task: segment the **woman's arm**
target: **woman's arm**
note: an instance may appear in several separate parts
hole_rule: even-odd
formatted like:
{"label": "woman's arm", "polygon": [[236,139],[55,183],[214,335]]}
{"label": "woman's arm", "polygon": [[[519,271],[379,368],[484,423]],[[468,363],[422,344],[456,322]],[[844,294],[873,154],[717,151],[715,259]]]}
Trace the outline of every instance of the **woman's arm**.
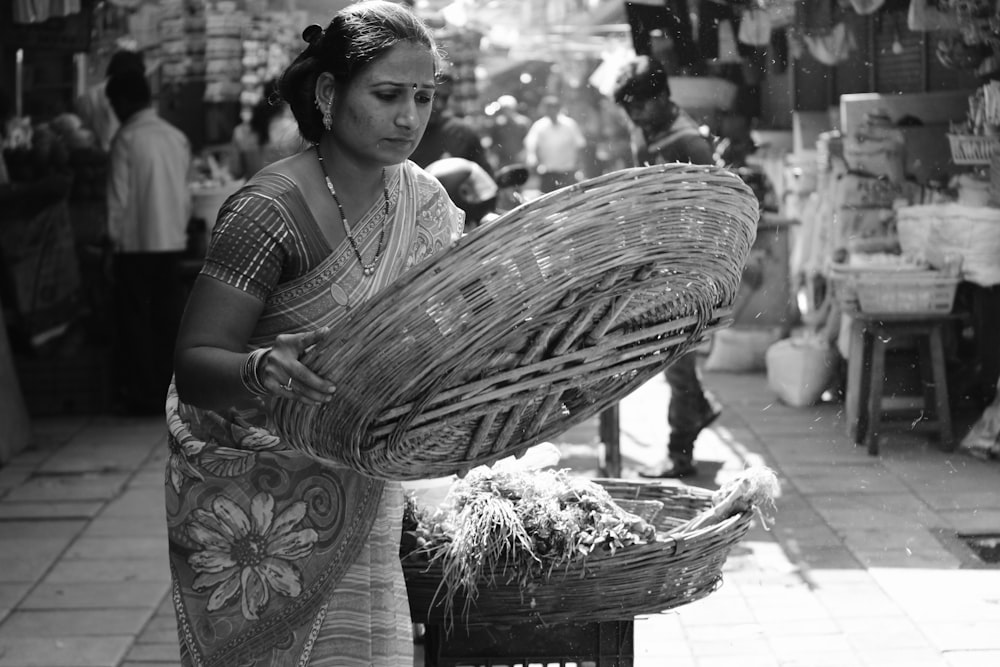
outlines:
{"label": "woman's arm", "polygon": [[[202,274],[197,279],[187,305],[178,336],[175,353],[176,384],[179,396],[184,402],[206,409],[219,410],[231,407],[248,407],[254,404],[254,395],[243,383],[241,372],[249,354],[248,341],[263,310],[263,303],[255,297],[237,288]],[[270,352],[263,356],[257,377],[268,393],[315,405],[330,400],[334,388],[332,384],[311,371],[299,361],[299,356],[327,333],[325,328],[308,333],[279,335]],[[291,377],[292,389],[286,388]]]}

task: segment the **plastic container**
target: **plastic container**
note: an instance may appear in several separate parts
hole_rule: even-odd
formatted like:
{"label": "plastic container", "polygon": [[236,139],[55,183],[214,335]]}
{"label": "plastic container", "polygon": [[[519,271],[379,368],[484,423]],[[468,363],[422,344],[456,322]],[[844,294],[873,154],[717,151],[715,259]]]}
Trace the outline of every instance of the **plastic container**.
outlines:
{"label": "plastic container", "polygon": [[767,377],[769,386],[778,396],[782,402],[793,407],[806,407],[815,404],[832,382],[838,358],[837,352],[824,341],[813,338],[790,338],[779,341],[768,348],[766,355]]}

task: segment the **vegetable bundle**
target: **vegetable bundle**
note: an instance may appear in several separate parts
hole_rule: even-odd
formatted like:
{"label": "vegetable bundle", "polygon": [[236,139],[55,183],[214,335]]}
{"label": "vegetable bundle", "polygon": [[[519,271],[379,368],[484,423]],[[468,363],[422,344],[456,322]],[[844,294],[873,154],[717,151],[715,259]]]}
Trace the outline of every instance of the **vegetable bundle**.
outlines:
{"label": "vegetable bundle", "polygon": [[587,479],[573,476],[566,470],[533,470],[496,469],[483,466],[470,471],[466,477],[456,481],[442,505],[432,515],[418,507],[411,496],[407,503],[403,556],[426,558],[429,563],[440,561],[444,575],[442,581],[449,616],[454,597],[464,595],[464,613],[475,599],[481,580],[489,584],[517,582],[526,592],[538,581],[546,581],[554,571],[584,559],[596,551],[613,552],[629,545],[656,541],[656,529],[645,520],[619,506],[602,486]]}

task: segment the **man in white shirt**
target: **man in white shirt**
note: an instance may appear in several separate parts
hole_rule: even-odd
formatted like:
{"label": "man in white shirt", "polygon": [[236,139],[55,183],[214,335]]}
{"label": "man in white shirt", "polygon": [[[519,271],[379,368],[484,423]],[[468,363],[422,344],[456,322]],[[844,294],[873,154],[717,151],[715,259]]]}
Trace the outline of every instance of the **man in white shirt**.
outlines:
{"label": "man in white shirt", "polygon": [[542,99],[540,107],[544,115],[532,124],[524,140],[525,156],[528,166],[535,170],[540,180],[540,190],[545,193],[573,183],[578,180],[577,173],[581,167],[582,152],[586,145],[585,136],[576,121],[562,113],[559,99],[554,96],[547,96]]}
{"label": "man in white shirt", "polygon": [[109,239],[114,249],[114,292],[117,315],[116,389],[120,391],[120,409],[133,414],[163,413],[165,395],[172,372],[173,349],[184,301],[180,269],[187,243],[187,228],[192,208],[188,180],[191,158],[190,142],[182,132],[158,116],[152,105],[151,91],[143,72],[127,71],[108,78],[106,94],[121,125],[112,140],[107,195]]}

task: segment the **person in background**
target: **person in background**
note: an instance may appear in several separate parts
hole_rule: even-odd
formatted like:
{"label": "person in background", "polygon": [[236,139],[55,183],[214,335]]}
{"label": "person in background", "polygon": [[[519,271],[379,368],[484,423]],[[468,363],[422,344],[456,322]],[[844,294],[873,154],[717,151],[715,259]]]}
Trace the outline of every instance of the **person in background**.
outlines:
{"label": "person in background", "polygon": [[110,149],[112,140],[120,125],[118,118],[109,103],[106,93],[106,86],[109,79],[118,74],[131,71],[146,74],[143,53],[135,51],[122,49],[113,53],[107,65],[105,79],[90,88],[76,100],[76,111],[82,122],[83,126],[91,130],[95,135],[99,148],[107,153]]}
{"label": "person in background", "polygon": [[276,82],[272,81],[265,86],[264,94],[251,111],[246,125],[239,125],[234,133],[233,140],[239,155],[239,172],[236,177],[248,178],[265,166],[302,150],[305,146],[299,133],[297,124],[288,104],[278,97]]}
{"label": "person in background", "polygon": [[490,150],[494,158],[497,169],[524,161],[524,139],[532,123],[528,117],[518,111],[518,103],[515,97],[508,95],[502,95],[497,100],[497,110],[489,131],[489,136],[491,141]]}
{"label": "person in background", "polygon": [[[638,130],[643,142],[635,148],[637,165],[682,162],[696,164],[714,164],[712,146],[693,120],[672,101],[667,75],[658,61],[647,56],[639,56],[624,65],[615,82],[613,98],[625,111]],[[653,473],[640,473],[643,477],[682,478],[697,475],[694,459],[694,446],[699,433],[720,415],[720,406],[703,387],[697,366],[696,352],[691,351],[679,358],[664,371],[670,391],[667,419],[670,430],[667,451],[670,467]]]}
{"label": "person in background", "polygon": [[582,166],[582,152],[586,145],[586,139],[578,123],[561,111],[561,103],[556,96],[545,96],[539,105],[543,115],[533,123],[524,139],[524,146],[527,165],[535,170],[540,180],[539,188],[543,194],[578,181],[578,173]]}
{"label": "person in background", "polygon": [[474,127],[465,120],[456,116],[449,107],[454,87],[454,78],[450,72],[441,72],[439,76],[430,119],[422,139],[410,159],[420,166],[425,167],[437,160],[450,157],[456,157],[468,159],[482,167],[487,173],[492,174],[492,169],[481,137]]}
{"label": "person in background", "polygon": [[184,302],[181,262],[187,242],[187,230],[191,209],[188,175],[191,164],[191,149],[185,134],[159,116],[152,107],[151,89],[143,73],[134,69],[111,75],[106,86],[106,95],[121,125],[112,140],[107,188],[107,213],[108,235],[113,253],[113,290],[119,340],[115,346],[116,387],[120,392],[118,399],[124,412],[143,414],[162,413],[172,370],[172,354]]}
{"label": "person in background", "polygon": [[261,169],[221,207],[203,268],[195,281],[181,327],[175,355],[175,380],[168,394],[167,417],[170,450],[166,494],[170,562],[183,665],[299,665],[313,667],[399,667],[413,662],[412,626],[399,552],[404,503],[402,484],[369,477],[308,452],[291,449],[275,430],[273,410],[278,399],[320,407],[337,389],[299,360],[304,351],[408,270],[460,239],[464,217],[435,178],[409,160],[427,125],[442,57],[428,28],[410,9],[389,0],[364,0],[338,11],[325,29],[312,25],[302,33],[307,45],[279,78],[279,94],[289,105],[309,148]]}

